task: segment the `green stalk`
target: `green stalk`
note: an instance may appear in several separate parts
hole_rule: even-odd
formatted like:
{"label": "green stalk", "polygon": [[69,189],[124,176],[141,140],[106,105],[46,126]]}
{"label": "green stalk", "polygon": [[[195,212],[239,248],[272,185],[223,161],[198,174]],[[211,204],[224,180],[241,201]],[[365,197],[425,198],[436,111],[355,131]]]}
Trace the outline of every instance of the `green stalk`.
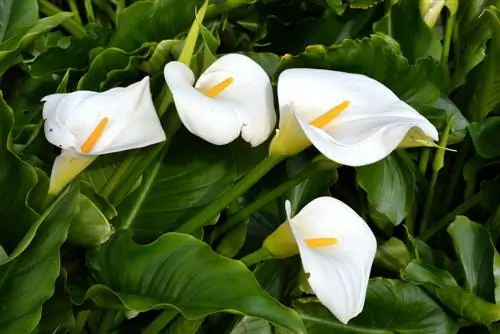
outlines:
{"label": "green stalk", "polygon": [[465,138],[461,144],[458,150],[458,155],[456,160],[453,165],[454,167],[448,180],[447,185],[447,190],[443,202],[443,208],[446,209],[452,204],[453,196],[455,193],[459,180],[463,173],[463,167],[466,161],[469,156],[469,153],[472,147],[472,143],[470,138]]}
{"label": "green stalk", "polygon": [[142,333],[143,334],[155,334],[159,333],[177,316],[178,312],[174,309],[165,309],[163,312],[158,315]]}
{"label": "green stalk", "polygon": [[428,148],[423,148],[419,159],[419,170],[421,174],[425,176],[430,158],[430,156],[431,150]]}
{"label": "green stalk", "polygon": [[261,248],[256,251],[247,255],[240,259],[240,261],[244,263],[247,267],[249,267],[262,261],[267,260],[272,258],[272,257],[268,252],[268,251],[263,248]]}
{"label": "green stalk", "polygon": [[[61,26],[65,28],[69,33],[78,38],[82,38],[86,35],[86,31],[84,27],[75,20],[73,18],[69,18],[61,23]],[[47,16],[51,16],[64,11],[62,10],[47,0],[38,0],[40,12]]]}
{"label": "green stalk", "polygon": [[288,180],[256,200],[241,210],[236,214],[229,218],[227,222],[219,228],[215,230],[213,234],[214,240],[219,238],[226,233],[231,230],[237,225],[253,214],[256,211],[268,203],[277,198],[303,181],[314,175],[317,169],[315,164],[311,164],[301,172],[289,180]]}
{"label": "green stalk", "polygon": [[82,333],[89,315],[90,315],[90,311],[89,310],[79,311],[75,320],[75,325],[74,327],[70,329],[70,334],[78,334]]}
{"label": "green stalk", "polygon": [[187,233],[192,233],[201,228],[208,222],[215,218],[219,213],[256,183],[275,166],[284,160],[285,156],[268,156],[258,165],[228,191],[223,194],[209,205],[204,208],[180,227],[176,232]]}
{"label": "green stalk", "polygon": [[116,25],[116,16],[115,12],[111,6],[107,1],[103,0],[93,0],[93,3],[109,18],[114,25]]}
{"label": "green stalk", "polygon": [[92,0],[84,0],[84,4],[87,18],[87,21],[92,23],[96,21],[94,9],[93,7]]}
{"label": "green stalk", "polygon": [[431,178],[424,207],[423,215],[420,227],[420,234],[424,232],[427,228],[432,208],[435,189],[439,172],[443,168],[444,164],[445,148],[447,144],[450,130],[451,128],[451,122],[449,119],[439,143],[439,145],[444,148],[439,148],[434,157],[432,168],[433,172]]}
{"label": "green stalk", "polygon": [[450,212],[443,217],[420,235],[420,238],[424,241],[428,240],[447,225],[453,221],[455,217],[464,213],[474,206],[480,203],[482,197],[480,192],[469,198]]}
{"label": "green stalk", "polygon": [[79,11],[78,12],[78,7],[75,1],[76,0],[68,0],[69,6],[71,10],[74,15],[74,19],[76,20],[78,24],[83,25],[83,24]]}
{"label": "green stalk", "polygon": [[447,79],[447,82],[450,82],[450,77],[449,66],[448,62],[452,36],[453,30],[455,25],[456,17],[455,15],[452,15],[448,17],[445,30],[444,44],[442,52],[441,63],[444,72]]}
{"label": "green stalk", "polygon": [[103,315],[101,316],[98,334],[108,334],[110,333],[112,328],[113,328],[113,324],[118,313],[118,311],[114,310],[105,310],[104,312],[103,310]]}

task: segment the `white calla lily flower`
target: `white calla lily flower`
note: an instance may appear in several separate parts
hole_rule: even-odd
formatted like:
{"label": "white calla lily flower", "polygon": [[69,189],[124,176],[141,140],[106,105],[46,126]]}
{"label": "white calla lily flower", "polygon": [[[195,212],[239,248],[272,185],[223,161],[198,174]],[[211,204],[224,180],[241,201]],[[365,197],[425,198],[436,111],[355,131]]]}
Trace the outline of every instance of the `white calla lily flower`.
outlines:
{"label": "white calla lily flower", "polygon": [[279,129],[271,144],[270,151],[271,155],[291,155],[301,151],[312,144],[324,155],[331,160],[348,166],[361,166],[374,163],[386,157],[400,145],[413,146],[436,146],[433,141],[438,141],[438,131],[429,121],[406,103],[398,98],[392,91],[379,82],[364,75],[318,69],[289,69],[281,73],[278,82],[278,94],[280,109],[280,118]]}
{"label": "white calla lily flower", "polygon": [[49,193],[56,194],[84,169],[99,155],[144,147],[164,141],[166,137],[157,114],[153,103],[149,86],[149,76],[127,87],[113,88],[103,92],[83,91],[78,91],[71,93],[47,95],[42,99],[44,103],[43,112],[45,136],[49,142],[62,149],[61,155],[56,158],[52,171],[49,189]]}
{"label": "white calla lily flower", "polygon": [[195,84],[195,76],[189,67],[180,62],[174,61],[167,63],[164,69],[165,80],[172,93],[173,99],[180,118],[185,127],[193,134],[215,145],[224,145],[230,143],[240,136],[252,146],[256,146],[264,142],[272,132],[276,123],[276,114],[273,102],[273,95],[270,80],[265,71],[254,61],[249,57],[239,54],[228,54],[218,59],[202,73]]}
{"label": "white calla lily flower", "polygon": [[285,202],[285,206],[289,224],[297,245],[304,270],[308,276],[309,284],[321,303],[344,324],[359,314],[363,310],[371,267],[376,253],[377,244],[374,234],[364,220],[352,209],[341,201],[331,197],[321,197],[315,199],[306,205],[296,216],[292,217],[290,201]]}

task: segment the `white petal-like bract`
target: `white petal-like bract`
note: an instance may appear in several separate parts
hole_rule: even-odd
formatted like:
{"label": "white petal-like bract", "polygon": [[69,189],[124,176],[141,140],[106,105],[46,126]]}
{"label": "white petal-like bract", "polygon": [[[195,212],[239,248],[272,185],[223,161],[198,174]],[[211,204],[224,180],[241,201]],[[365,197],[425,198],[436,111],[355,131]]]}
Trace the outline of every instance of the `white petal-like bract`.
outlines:
{"label": "white petal-like bract", "polygon": [[[315,199],[306,205],[296,216],[292,217],[290,202],[286,201],[286,210],[290,226],[297,243],[304,270],[308,275],[308,281],[312,289],[322,304],[330,310],[341,322],[346,323],[361,312],[364,305],[369,277],[377,246],[375,236],[367,224],[357,213],[344,203],[332,197],[321,197]],[[337,240],[335,244],[313,247],[309,246],[306,240],[333,238]]]}
{"label": "white petal-like bract", "polygon": [[[45,120],[44,129],[47,140],[54,145],[78,155],[90,155],[94,156],[143,147],[164,141],[166,137],[154,107],[149,87],[149,76],[127,87],[113,88],[104,92],[78,91],[72,93],[48,95],[42,99],[44,103],[43,110],[43,116]],[[92,146],[89,152],[83,152],[81,148],[103,118],[107,118],[107,123],[99,137]]]}
{"label": "white petal-like bract", "polygon": [[[403,140],[409,131],[418,127],[430,140],[438,140],[438,132],[434,126],[414,109],[395,95],[391,90],[379,82],[364,75],[317,69],[289,69],[281,73],[278,82],[278,94],[280,109],[280,128],[292,120],[297,123],[309,140],[323,155],[336,162],[351,166],[364,166],[378,161],[389,155]],[[347,104],[344,110],[320,127],[310,123],[342,104]]]}
{"label": "white petal-like bract", "polygon": [[[247,56],[236,54],[229,54],[221,57],[205,70],[195,83],[195,76],[189,67],[180,62],[174,61],[167,63],[164,69],[165,80],[172,93],[176,108],[180,118],[186,128],[195,135],[215,145],[224,145],[230,143],[240,136],[252,146],[257,146],[266,140],[273,130],[276,122],[276,113],[274,109],[272,88],[269,78],[266,73],[257,63]],[[205,95],[207,91],[230,78],[232,80],[230,84],[213,97]]]}

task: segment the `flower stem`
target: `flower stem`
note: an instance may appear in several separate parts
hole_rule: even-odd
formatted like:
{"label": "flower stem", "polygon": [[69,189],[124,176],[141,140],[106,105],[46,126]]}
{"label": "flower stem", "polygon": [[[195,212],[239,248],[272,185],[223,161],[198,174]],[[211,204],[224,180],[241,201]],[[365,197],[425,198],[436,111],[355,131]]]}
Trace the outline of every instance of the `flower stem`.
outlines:
{"label": "flower stem", "polygon": [[93,0],[94,4],[108,17],[113,24],[116,24],[116,15],[113,9],[110,4],[106,1],[102,0]]}
{"label": "flower stem", "polygon": [[434,157],[432,168],[433,171],[430,182],[424,207],[423,215],[420,227],[420,233],[423,233],[427,228],[432,208],[434,194],[439,172],[444,166],[444,162],[445,148],[447,144],[450,130],[451,130],[451,120],[448,121],[442,135],[439,145],[444,148],[439,148]]}
{"label": "flower stem", "polygon": [[113,328],[113,324],[118,313],[118,311],[114,310],[107,310],[103,311],[99,327],[98,334],[106,334],[110,333],[112,328]]}
{"label": "flower stem", "polygon": [[424,231],[419,237],[424,241],[428,240],[438,232],[452,221],[457,216],[467,211],[474,206],[478,204],[481,200],[482,194],[478,193],[473,196],[469,198],[450,212],[443,217],[427,230]]}
{"label": "flower stem", "polygon": [[272,258],[272,257],[265,248],[261,248],[256,251],[247,255],[240,259],[240,261],[244,263],[247,267],[249,267],[262,261],[267,260]]}
{"label": "flower stem", "polygon": [[449,60],[449,55],[453,30],[455,25],[456,17],[455,15],[452,15],[448,17],[446,24],[444,42],[443,50],[442,51],[441,64],[447,80],[448,83],[450,79],[449,66],[448,62]]}
{"label": "flower stem", "polygon": [[[73,18],[69,18],[61,23],[64,28],[74,36],[78,38],[82,38],[86,35],[86,31],[84,27],[75,20]],[[38,0],[40,12],[47,16],[51,16],[64,11],[62,10],[47,0]]]}
{"label": "flower stem", "polygon": [[95,16],[94,8],[93,7],[92,0],[84,0],[84,4],[87,18],[87,21],[92,23],[96,21]]}
{"label": "flower stem", "polygon": [[207,206],[190,219],[177,230],[177,232],[186,233],[192,233],[198,229],[203,227],[206,223],[215,217],[230,204],[256,183],[270,170],[279,163],[284,160],[285,156],[273,156],[271,155],[262,160],[260,164],[258,165],[228,191],[223,194],[213,202]]}
{"label": "flower stem", "polygon": [[425,175],[427,170],[428,164],[430,157],[431,150],[428,148],[423,148],[419,159],[419,170],[422,175]]}
{"label": "flower stem", "polygon": [[156,334],[161,332],[178,314],[178,313],[175,309],[169,308],[170,309],[166,309],[157,316],[142,333],[145,334]]}
{"label": "flower stem", "polygon": [[69,333],[72,334],[81,334],[85,326],[87,319],[90,314],[90,310],[82,310],[84,311],[80,311],[76,317],[75,322],[75,327],[71,328]]}
{"label": "flower stem", "polygon": [[296,185],[312,176],[317,170],[315,164],[311,164],[293,178],[288,180],[256,200],[241,210],[233,216],[229,218],[227,222],[219,228],[215,230],[213,234],[214,240],[219,238],[226,233],[231,230],[237,225],[263,206],[286,192],[296,186]]}
{"label": "flower stem", "polygon": [[77,23],[81,25],[83,24],[82,21],[80,14],[78,10],[78,7],[75,1],[76,0],[68,0],[69,6],[71,10],[74,15],[74,18]]}
{"label": "flower stem", "polygon": [[459,180],[463,173],[463,167],[466,161],[469,156],[470,149],[472,148],[472,143],[470,138],[465,138],[458,150],[458,155],[453,165],[454,167],[448,180],[447,185],[447,190],[443,202],[443,208],[446,209],[452,204],[454,194]]}

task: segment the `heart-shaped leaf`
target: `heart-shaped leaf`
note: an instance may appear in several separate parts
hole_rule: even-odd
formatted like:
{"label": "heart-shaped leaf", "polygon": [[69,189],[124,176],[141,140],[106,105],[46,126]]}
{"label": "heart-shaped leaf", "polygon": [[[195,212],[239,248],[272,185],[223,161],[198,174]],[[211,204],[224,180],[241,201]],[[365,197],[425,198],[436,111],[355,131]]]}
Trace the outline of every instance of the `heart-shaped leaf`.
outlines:
{"label": "heart-shaped leaf", "polygon": [[303,332],[302,324],[296,313],[282,305],[266,293],[259,285],[251,273],[241,262],[223,257],[214,252],[209,246],[191,236],[178,233],[168,233],[163,235],[152,244],[141,246],[131,241],[128,233],[120,233],[97,251],[89,254],[89,264],[98,283],[89,289],[87,296],[99,305],[110,307],[122,306],[131,311],[142,312],[152,309],[173,307],[189,319],[194,319],[218,312],[225,311],[247,314],[265,319],[299,333]]}

